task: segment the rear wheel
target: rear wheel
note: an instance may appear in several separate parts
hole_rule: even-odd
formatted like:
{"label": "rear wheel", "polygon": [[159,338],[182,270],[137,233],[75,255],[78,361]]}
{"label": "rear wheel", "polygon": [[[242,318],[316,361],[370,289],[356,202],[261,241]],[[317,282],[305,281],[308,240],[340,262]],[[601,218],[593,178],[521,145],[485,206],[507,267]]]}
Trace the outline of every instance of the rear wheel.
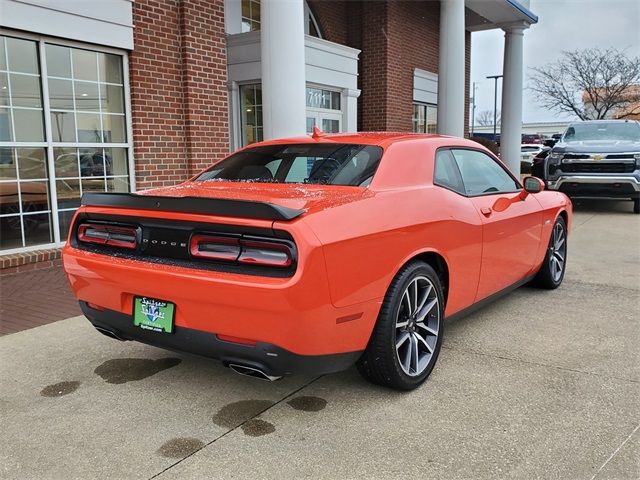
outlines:
{"label": "rear wheel", "polygon": [[358,370],[365,378],[374,383],[400,390],[411,390],[422,384],[432,371],[437,359],[442,341],[444,300],[442,287],[435,271],[427,264],[415,261],[407,265],[396,275],[387,292],[372,335],[366,350],[357,363]]}
{"label": "rear wheel", "polygon": [[543,288],[552,289],[559,287],[563,280],[566,268],[567,244],[567,240],[566,223],[561,215],[555,221],[551,235],[545,258],[541,267],[535,278],[533,283]]}

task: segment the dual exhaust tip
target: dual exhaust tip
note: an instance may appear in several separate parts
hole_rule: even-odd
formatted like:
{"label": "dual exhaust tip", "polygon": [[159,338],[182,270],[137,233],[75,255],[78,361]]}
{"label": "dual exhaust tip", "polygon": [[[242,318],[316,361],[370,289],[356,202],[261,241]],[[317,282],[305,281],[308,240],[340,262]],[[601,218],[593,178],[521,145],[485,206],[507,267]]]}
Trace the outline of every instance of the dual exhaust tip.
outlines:
{"label": "dual exhaust tip", "polygon": [[[275,376],[269,375],[262,370],[251,366],[229,363],[227,366],[232,370],[238,374],[267,381],[274,381],[279,380],[283,376]],[[114,331],[98,326],[94,326],[98,331],[104,335],[117,340],[124,341],[127,339],[121,337]]]}
{"label": "dual exhaust tip", "polygon": [[244,365],[229,363],[228,367],[235,372],[241,375],[247,376],[267,381],[274,381],[279,380],[282,376],[272,376],[267,374],[263,371],[257,368]]}

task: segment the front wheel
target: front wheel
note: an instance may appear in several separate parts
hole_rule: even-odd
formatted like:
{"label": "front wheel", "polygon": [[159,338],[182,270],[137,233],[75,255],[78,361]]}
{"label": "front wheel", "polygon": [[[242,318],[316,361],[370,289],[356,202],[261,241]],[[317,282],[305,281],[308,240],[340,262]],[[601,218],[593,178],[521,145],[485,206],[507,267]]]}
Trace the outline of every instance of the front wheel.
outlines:
{"label": "front wheel", "polygon": [[537,286],[548,289],[554,289],[559,287],[563,280],[566,268],[567,248],[567,238],[566,223],[561,215],[555,221],[544,261],[533,282]]}
{"label": "front wheel", "polygon": [[373,332],[366,350],[357,363],[358,370],[365,378],[374,383],[400,390],[411,390],[422,384],[433,370],[441,347],[443,331],[444,298],[442,287],[437,274],[430,265],[416,261],[408,264],[396,275],[386,294]]}

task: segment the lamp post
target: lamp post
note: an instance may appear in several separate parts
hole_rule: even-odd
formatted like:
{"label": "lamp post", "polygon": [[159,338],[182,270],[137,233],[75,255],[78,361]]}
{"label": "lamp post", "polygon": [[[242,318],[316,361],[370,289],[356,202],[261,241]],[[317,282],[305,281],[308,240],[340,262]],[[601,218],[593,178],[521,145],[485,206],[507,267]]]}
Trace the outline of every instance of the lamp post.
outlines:
{"label": "lamp post", "polygon": [[489,79],[493,79],[494,81],[494,114],[493,133],[493,137],[494,143],[496,140],[497,114],[497,85],[498,79],[503,77],[503,75],[491,75],[493,76],[488,76],[485,78]]}

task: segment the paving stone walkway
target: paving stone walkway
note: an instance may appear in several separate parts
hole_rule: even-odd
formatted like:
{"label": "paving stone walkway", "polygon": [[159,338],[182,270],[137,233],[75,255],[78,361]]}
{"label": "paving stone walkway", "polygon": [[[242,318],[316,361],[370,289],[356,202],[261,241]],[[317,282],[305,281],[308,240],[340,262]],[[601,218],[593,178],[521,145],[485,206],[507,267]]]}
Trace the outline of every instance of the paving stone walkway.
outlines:
{"label": "paving stone walkway", "polygon": [[61,267],[54,267],[47,269],[39,270],[0,276],[0,336],[2,336],[82,314],[76,301],[72,294],[67,280]]}

